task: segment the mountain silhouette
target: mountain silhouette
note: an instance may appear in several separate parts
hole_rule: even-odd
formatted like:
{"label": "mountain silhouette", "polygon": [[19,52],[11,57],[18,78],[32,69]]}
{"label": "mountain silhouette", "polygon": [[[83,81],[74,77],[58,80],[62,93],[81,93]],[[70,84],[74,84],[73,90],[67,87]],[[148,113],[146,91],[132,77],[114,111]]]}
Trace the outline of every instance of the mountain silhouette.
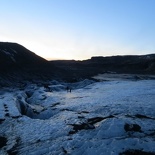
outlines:
{"label": "mountain silhouette", "polygon": [[69,71],[73,78],[86,78],[91,76],[96,75],[100,73],[118,73],[137,74],[155,74],[155,54],[148,54],[150,55],[132,56],[119,56],[103,57],[101,56],[97,57],[93,57],[90,59],[82,61],[66,60],[61,60],[51,61],[51,65],[52,64],[62,69]]}
{"label": "mountain silhouette", "polygon": [[38,65],[43,64],[47,62],[46,60],[40,57],[34,53],[30,51],[24,47],[16,43],[0,42],[0,65],[6,65],[4,66],[15,65],[22,65],[26,66],[33,65]]}
{"label": "mountain silhouette", "polygon": [[56,73],[59,69],[55,67],[55,66],[51,64],[46,60],[27,49],[21,45],[17,44],[18,43],[0,42],[0,82],[4,84],[2,85],[9,85],[9,83],[24,82],[24,80],[26,81],[41,80],[45,80],[54,78]]}
{"label": "mountain silhouette", "polygon": [[81,80],[87,78],[91,78],[91,77],[100,73],[109,73],[113,72],[117,73],[140,74],[155,74],[155,54],[144,55],[136,56],[131,55],[127,56],[118,56],[104,57],[100,56],[96,57],[92,57],[91,59],[81,61],[69,60],[62,60],[48,61],[39,56],[27,49],[21,45],[16,43],[4,42],[0,42],[0,84],[5,85],[10,85],[7,83],[12,83],[28,81],[34,82],[35,81],[47,81],[55,79],[64,81],[69,82],[73,82]]}

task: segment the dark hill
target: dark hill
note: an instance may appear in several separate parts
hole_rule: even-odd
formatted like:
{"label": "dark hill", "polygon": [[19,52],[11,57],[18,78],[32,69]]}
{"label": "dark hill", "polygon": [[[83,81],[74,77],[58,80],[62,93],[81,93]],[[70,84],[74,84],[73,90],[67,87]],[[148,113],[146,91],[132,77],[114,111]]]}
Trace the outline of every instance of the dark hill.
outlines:
{"label": "dark hill", "polygon": [[46,60],[38,56],[24,47],[16,43],[0,42],[0,65],[10,66],[11,65],[22,65],[24,66],[39,65],[43,64],[47,62]]}
{"label": "dark hill", "polygon": [[100,73],[114,72],[119,73],[138,74],[155,74],[155,54],[149,54],[151,55],[133,56],[120,56],[102,57],[103,56],[97,57],[93,57],[90,59],[82,61],[66,60],[62,60],[52,61],[50,62],[58,67],[63,69],[67,71],[71,74],[73,78],[84,78],[92,76],[97,74]]}
{"label": "dark hill", "polygon": [[101,57],[103,56],[97,57],[93,57],[90,59],[82,61],[68,60],[47,61],[24,47],[16,43],[0,42],[0,84],[5,86],[9,86],[10,82],[16,85],[18,83],[20,84],[26,82],[24,81],[34,82],[38,81],[47,83],[46,82],[53,79],[62,80],[69,82],[74,82],[78,80],[81,80],[85,78],[89,78],[100,73],[113,72],[121,73],[138,74],[155,74],[155,54],[146,55],[138,56],[121,56]]}
{"label": "dark hill", "polygon": [[155,54],[151,54],[151,55],[131,56],[121,56],[103,57],[92,57],[90,61],[90,62],[92,66],[96,66],[96,65],[101,67],[105,70],[103,71],[112,71],[120,73],[129,73],[150,74],[154,74],[155,72]]}
{"label": "dark hill", "polygon": [[34,53],[22,46],[16,43],[0,42],[0,84],[6,86],[10,84],[11,83],[22,83],[25,81],[44,81],[54,78],[56,78],[56,75],[60,73],[59,69],[52,64],[51,64],[46,60],[40,57]]}

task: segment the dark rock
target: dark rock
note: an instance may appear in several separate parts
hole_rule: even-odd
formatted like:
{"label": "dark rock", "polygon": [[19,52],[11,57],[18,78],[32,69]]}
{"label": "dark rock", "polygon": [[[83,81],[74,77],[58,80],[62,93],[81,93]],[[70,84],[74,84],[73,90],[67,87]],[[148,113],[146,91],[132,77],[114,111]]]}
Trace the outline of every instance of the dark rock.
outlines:
{"label": "dark rock", "polygon": [[8,117],[11,115],[8,113],[6,113],[5,116]]}
{"label": "dark rock", "polygon": [[24,104],[22,100],[18,100],[19,105],[20,107],[20,111],[22,115],[26,115],[27,113],[28,106],[25,104]]}
{"label": "dark rock", "polygon": [[60,104],[60,102],[57,102],[53,104],[52,103],[51,107],[54,107]]}
{"label": "dark rock", "polygon": [[5,145],[6,147],[7,139],[6,137],[1,137],[0,135],[0,148],[4,147]]}
{"label": "dark rock", "polygon": [[130,124],[126,123],[124,126],[124,129],[126,132],[131,131],[137,132],[141,132],[141,127],[137,124]]}
{"label": "dark rock", "polygon": [[9,150],[7,150],[7,153],[10,155],[17,155],[18,154],[18,150],[17,147],[19,146],[20,138],[17,138],[16,141],[15,145]]}
{"label": "dark rock", "polygon": [[70,124],[73,126],[73,130],[68,133],[70,134],[74,134],[78,132],[80,130],[86,130],[91,129],[95,129],[95,126],[87,123],[84,123],[80,124]]}
{"label": "dark rock", "polygon": [[5,106],[3,107],[8,108],[6,104],[3,105]]}
{"label": "dark rock", "polygon": [[124,152],[118,154],[121,155],[155,155],[155,153],[153,152],[148,152],[140,150],[127,150]]}
{"label": "dark rock", "polygon": [[75,112],[73,110],[66,108],[64,109],[59,110],[62,111],[68,111]]}
{"label": "dark rock", "polygon": [[16,116],[12,116],[13,119],[16,119],[21,117],[23,116],[20,115]]}
{"label": "dark rock", "polygon": [[83,116],[78,116],[79,120],[80,119],[86,118]]}
{"label": "dark rock", "polygon": [[69,124],[73,126],[73,131],[70,131],[69,134],[73,134],[79,131],[80,130],[82,130],[95,129],[95,128],[94,124],[101,121],[105,119],[112,118],[115,116],[111,115],[110,116],[104,117],[99,117],[91,118],[87,120],[87,123],[77,124]]}
{"label": "dark rock", "polygon": [[86,114],[90,112],[86,111],[81,111],[81,113],[86,113]]}
{"label": "dark rock", "polygon": [[146,135],[153,137],[155,136],[155,131],[152,132]]}
{"label": "dark rock", "polygon": [[62,148],[62,152],[63,150],[64,154],[67,154],[68,153],[66,149],[63,147]]}
{"label": "dark rock", "polygon": [[88,123],[93,125],[94,124],[101,121],[105,119],[111,118],[115,117],[112,115],[110,115],[106,117],[97,117],[88,119]]}
{"label": "dark rock", "polygon": [[5,119],[0,119],[0,124],[2,124]]}
{"label": "dark rock", "polygon": [[74,130],[70,131],[69,132],[69,136],[70,134],[74,134],[78,131],[72,131]]}
{"label": "dark rock", "polygon": [[36,110],[37,109],[32,109],[35,114],[39,114],[41,113]]}
{"label": "dark rock", "polygon": [[149,117],[145,115],[140,114],[136,114],[135,117],[142,119],[155,119],[155,118]]}
{"label": "dark rock", "polygon": [[5,112],[8,112],[10,110],[6,109],[5,108]]}
{"label": "dark rock", "polygon": [[30,98],[33,94],[33,92],[31,91],[26,91],[25,93],[27,96],[27,98]]}
{"label": "dark rock", "polygon": [[90,129],[94,129],[95,127],[92,125],[87,123],[84,123],[80,124],[73,124],[73,130],[78,131],[79,130],[86,129],[86,130]]}

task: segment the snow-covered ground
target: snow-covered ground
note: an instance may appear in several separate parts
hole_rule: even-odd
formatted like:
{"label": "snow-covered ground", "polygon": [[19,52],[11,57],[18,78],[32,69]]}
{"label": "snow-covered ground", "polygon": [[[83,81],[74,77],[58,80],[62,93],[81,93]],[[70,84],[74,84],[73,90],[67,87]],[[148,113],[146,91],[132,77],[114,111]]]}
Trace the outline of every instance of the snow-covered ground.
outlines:
{"label": "snow-covered ground", "polygon": [[95,82],[85,80],[85,81],[74,84],[70,84],[72,91],[71,93],[65,90],[67,84],[63,83],[59,84],[60,83],[51,84],[50,89],[32,84],[28,86],[23,90],[9,88],[0,91],[0,154],[8,154],[37,155],[62,155],[66,154],[75,155],[114,155],[140,152],[141,153],[150,152],[155,153],[155,80],[149,80],[114,80],[109,81]]}

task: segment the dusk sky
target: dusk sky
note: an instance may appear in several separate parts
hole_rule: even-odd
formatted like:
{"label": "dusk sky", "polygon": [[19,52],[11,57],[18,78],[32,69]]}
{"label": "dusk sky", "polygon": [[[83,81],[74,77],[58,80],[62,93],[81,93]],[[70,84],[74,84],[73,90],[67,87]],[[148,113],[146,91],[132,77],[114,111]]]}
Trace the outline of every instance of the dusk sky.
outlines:
{"label": "dusk sky", "polygon": [[52,59],[70,59],[81,60],[88,59],[92,56],[130,55],[138,55],[155,53],[155,0],[0,0],[0,41],[15,42],[24,46],[33,52],[49,60]]}

